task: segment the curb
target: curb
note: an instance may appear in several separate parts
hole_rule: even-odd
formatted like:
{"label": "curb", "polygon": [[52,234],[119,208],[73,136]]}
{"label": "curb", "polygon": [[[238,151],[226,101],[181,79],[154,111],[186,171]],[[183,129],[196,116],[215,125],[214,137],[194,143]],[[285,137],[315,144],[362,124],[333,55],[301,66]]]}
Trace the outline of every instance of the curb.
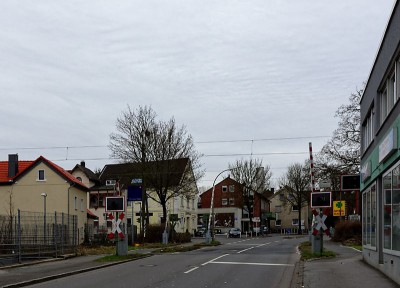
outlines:
{"label": "curb", "polygon": [[[126,263],[148,257],[152,256],[152,254],[140,254],[143,256],[130,259],[105,264],[93,267],[87,268],[82,269],[58,274],[39,278],[11,284],[3,286],[2,288],[24,287],[29,285],[36,284],[48,281],[65,277],[83,273],[108,267]],[[28,263],[32,265],[38,263]],[[61,260],[63,259],[58,259]],[[50,262],[52,261],[47,261]]]}

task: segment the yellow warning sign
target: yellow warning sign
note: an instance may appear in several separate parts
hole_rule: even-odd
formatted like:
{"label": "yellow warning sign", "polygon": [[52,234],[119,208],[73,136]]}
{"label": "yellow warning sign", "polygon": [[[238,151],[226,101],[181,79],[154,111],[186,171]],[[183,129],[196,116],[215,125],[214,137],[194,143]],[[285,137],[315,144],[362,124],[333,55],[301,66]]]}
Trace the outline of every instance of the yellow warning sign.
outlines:
{"label": "yellow warning sign", "polygon": [[333,216],[344,216],[346,215],[345,210],[346,205],[346,201],[333,201]]}

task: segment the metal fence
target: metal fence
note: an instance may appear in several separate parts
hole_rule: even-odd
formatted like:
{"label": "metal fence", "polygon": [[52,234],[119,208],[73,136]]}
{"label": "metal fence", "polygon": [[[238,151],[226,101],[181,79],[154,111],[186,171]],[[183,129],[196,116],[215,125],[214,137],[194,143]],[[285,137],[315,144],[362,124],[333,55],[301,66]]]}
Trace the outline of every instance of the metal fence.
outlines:
{"label": "metal fence", "polygon": [[0,265],[4,265],[31,259],[54,257],[75,252],[77,245],[77,216],[54,212],[55,213],[26,212],[18,210],[17,215],[0,215]]}

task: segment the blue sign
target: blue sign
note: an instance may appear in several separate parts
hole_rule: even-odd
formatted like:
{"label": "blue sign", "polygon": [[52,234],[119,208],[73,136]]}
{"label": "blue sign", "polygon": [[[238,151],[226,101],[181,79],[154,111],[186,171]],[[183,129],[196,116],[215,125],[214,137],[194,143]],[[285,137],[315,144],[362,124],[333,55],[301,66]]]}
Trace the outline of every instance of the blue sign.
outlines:
{"label": "blue sign", "polygon": [[142,184],[142,179],[140,178],[135,178],[131,180],[131,184]]}
{"label": "blue sign", "polygon": [[128,194],[127,201],[141,201],[142,199],[142,186],[133,185],[129,185],[128,188]]}

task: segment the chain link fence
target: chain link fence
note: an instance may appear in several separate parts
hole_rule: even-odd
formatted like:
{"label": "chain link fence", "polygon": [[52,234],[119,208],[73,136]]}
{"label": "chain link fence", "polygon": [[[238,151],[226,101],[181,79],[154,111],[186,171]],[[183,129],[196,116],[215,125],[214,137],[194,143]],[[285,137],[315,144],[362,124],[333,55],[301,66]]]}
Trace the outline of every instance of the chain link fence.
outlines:
{"label": "chain link fence", "polygon": [[18,210],[17,215],[0,215],[0,266],[35,259],[55,257],[76,252],[77,243],[77,216],[54,212],[55,213],[26,212]]}

